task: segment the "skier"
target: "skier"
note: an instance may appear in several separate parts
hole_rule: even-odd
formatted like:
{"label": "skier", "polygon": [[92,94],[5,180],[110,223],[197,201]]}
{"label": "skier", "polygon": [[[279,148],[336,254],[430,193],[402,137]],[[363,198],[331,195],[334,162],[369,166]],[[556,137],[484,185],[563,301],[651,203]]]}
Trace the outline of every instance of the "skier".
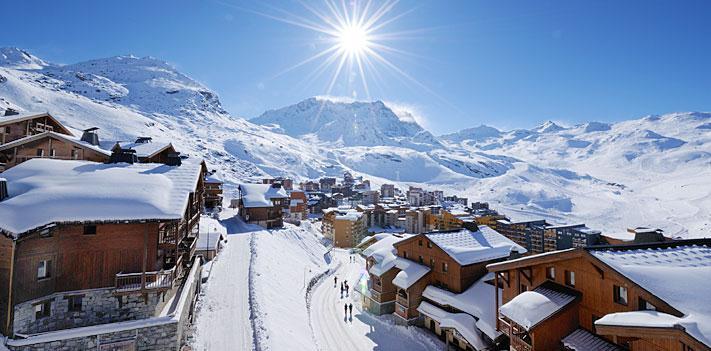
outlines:
{"label": "skier", "polygon": [[337,286],[337,276],[334,276],[334,287]]}
{"label": "skier", "polygon": [[347,318],[348,312],[348,304],[346,304],[348,303],[344,304],[344,314]]}
{"label": "skier", "polygon": [[348,307],[350,314],[351,318],[352,316],[352,310],[353,306],[351,302]]}

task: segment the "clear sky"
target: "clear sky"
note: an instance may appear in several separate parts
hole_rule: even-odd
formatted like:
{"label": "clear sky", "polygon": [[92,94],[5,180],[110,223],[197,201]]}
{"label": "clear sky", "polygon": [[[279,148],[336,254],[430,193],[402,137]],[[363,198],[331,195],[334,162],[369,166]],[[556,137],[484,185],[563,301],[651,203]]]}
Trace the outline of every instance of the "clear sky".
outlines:
{"label": "clear sky", "polygon": [[[625,1],[611,0],[589,1],[568,0],[560,1],[399,1],[379,22],[392,20],[374,33],[378,35],[392,34],[381,42],[393,49],[380,52],[393,68],[370,57],[373,69],[363,70],[370,97],[413,107],[424,125],[437,134],[485,123],[502,128],[531,127],[548,119],[571,124],[589,120],[612,121],[677,111],[711,111],[711,1]],[[325,56],[282,74],[283,71],[329,47],[328,35],[282,21],[325,23],[306,8],[329,13],[324,1],[243,2],[232,0],[210,1],[41,1],[25,0],[1,2],[0,46],[19,46],[46,60],[57,63],[71,63],[102,57],[126,54],[160,57],[217,92],[226,108],[234,115],[251,118],[268,109],[290,105],[310,96],[326,94],[337,64],[330,65],[323,74],[314,74]],[[348,71],[335,78],[330,95],[368,99],[358,70]],[[374,0],[371,13],[382,3]]]}

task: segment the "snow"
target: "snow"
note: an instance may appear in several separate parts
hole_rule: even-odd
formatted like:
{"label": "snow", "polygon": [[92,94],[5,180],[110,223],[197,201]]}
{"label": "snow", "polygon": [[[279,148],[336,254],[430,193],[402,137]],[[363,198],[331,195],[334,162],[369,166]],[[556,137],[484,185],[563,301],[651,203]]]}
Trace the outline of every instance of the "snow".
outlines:
{"label": "snow", "polygon": [[[711,277],[711,246],[685,245],[676,247],[621,250],[595,250],[590,253],[643,288],[666,302],[684,314],[676,323],[686,328],[688,333],[711,348],[711,305],[699,302],[700,297],[706,296],[711,289],[711,279],[699,279],[699,277]],[[613,321],[621,317],[609,318]]]}
{"label": "snow", "polygon": [[564,338],[562,340],[563,345],[573,351],[622,351],[622,349],[608,342],[604,339],[593,334],[583,329],[578,329],[573,332]]}
{"label": "snow", "polygon": [[240,190],[244,207],[250,208],[259,207],[270,207],[274,205],[271,199],[288,198],[286,191],[281,187],[274,187],[270,184],[248,184],[244,183],[239,185]]}
{"label": "snow", "polygon": [[362,251],[362,255],[366,257],[371,257],[376,261],[370,268],[369,273],[380,276],[394,267],[397,256],[397,251],[393,245],[410,237],[410,235],[403,234],[399,235],[385,234],[376,234],[375,237],[378,241]]}
{"label": "snow", "polygon": [[217,248],[219,241],[227,238],[227,232],[225,227],[217,220],[208,216],[203,215],[200,218],[199,226],[200,230],[197,246],[198,251],[207,249],[214,250]]}
{"label": "snow", "polygon": [[172,146],[171,143],[153,142],[144,142],[140,143],[130,142],[123,142],[117,144],[123,149],[132,149],[136,151],[136,156],[141,158],[146,157],[152,157],[164,150]]}
{"label": "snow", "polygon": [[430,268],[426,266],[421,265],[410,260],[399,257],[395,258],[395,267],[400,270],[392,280],[393,284],[403,289],[407,289],[418,281],[430,272]]}
{"label": "snow", "polygon": [[540,286],[532,291],[526,291],[516,296],[508,302],[501,306],[499,310],[500,314],[508,318],[528,331],[539,323],[561,310],[574,301],[576,297],[565,293],[552,290],[543,286]]}
{"label": "snow", "polygon": [[111,152],[81,140],[82,139],[72,136],[55,132],[44,132],[41,133],[15,140],[11,142],[0,145],[0,150],[4,150],[9,149],[22,144],[26,142],[30,141],[38,140],[47,136],[58,139],[66,141],[107,156],[111,156]]}
{"label": "snow", "polygon": [[470,315],[463,313],[451,313],[443,310],[425,301],[420,303],[417,309],[420,312],[439,322],[441,328],[452,328],[456,330],[477,350],[482,349],[486,349],[489,345],[484,341],[476,327],[476,320]]}
{"label": "snow", "polygon": [[189,194],[194,191],[202,171],[201,164],[197,162],[185,162],[180,166],[168,166],[160,164],[102,164],[84,161],[78,161],[43,159],[31,159],[3,173],[8,182],[9,197],[0,203],[0,229],[17,235],[54,222],[70,222],[128,220],[169,220],[182,218],[188,204]]}
{"label": "snow", "polygon": [[[463,312],[470,314],[478,318],[477,327],[491,339],[495,340],[501,333],[496,330],[496,298],[494,286],[485,282],[494,278],[493,273],[489,273],[481,278],[465,291],[460,294],[456,294],[449,291],[431,285],[426,287],[423,293],[424,297],[438,303],[439,305],[452,307]],[[501,303],[502,292],[499,291],[499,306]]]}
{"label": "snow", "polygon": [[525,254],[527,250],[487,226],[480,226],[478,231],[474,232],[465,229],[455,232],[438,232],[425,234],[426,237],[443,250],[461,265],[467,265],[496,259],[509,257],[511,253],[515,251],[521,254]]}
{"label": "snow", "polygon": [[596,325],[622,326],[652,327],[657,328],[672,328],[680,323],[681,319],[672,315],[656,311],[631,311],[629,312],[623,312],[607,314],[595,322]]}

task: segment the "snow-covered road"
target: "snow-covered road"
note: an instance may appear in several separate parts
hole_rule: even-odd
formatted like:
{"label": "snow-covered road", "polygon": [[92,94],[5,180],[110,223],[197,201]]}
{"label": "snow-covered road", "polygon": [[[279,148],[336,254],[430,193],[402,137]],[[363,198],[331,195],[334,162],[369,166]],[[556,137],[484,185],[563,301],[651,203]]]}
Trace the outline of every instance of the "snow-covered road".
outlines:
{"label": "snow-covered road", "polygon": [[[349,262],[349,256],[348,252],[336,249],[333,253],[333,259],[331,266],[335,268],[334,273],[330,274],[318,285],[313,289],[310,306],[310,318],[317,345],[320,350],[428,350],[443,349],[443,344],[431,334],[419,328],[399,326],[394,324],[391,317],[375,317],[360,309],[359,295],[352,292],[353,288],[365,272],[364,260],[357,255],[352,255],[357,258],[355,263]],[[346,279],[351,287],[351,292],[348,296],[340,296],[340,283]],[[352,317],[344,315],[344,303],[350,303],[354,305]],[[338,277],[338,285],[334,286],[334,275]]]}
{"label": "snow-covered road", "polygon": [[199,322],[195,324],[195,340],[193,344],[195,350],[251,350],[253,342],[252,329],[250,323],[249,295],[248,286],[250,254],[250,233],[243,228],[244,224],[236,218],[230,218],[220,221],[227,229],[227,245],[213,262],[214,266],[207,283],[204,287],[204,293],[197,315]]}

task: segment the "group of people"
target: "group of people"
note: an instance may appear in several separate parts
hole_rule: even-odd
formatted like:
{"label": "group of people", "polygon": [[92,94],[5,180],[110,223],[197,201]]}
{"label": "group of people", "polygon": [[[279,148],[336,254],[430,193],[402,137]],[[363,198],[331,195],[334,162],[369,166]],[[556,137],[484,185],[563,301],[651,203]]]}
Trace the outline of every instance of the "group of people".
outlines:
{"label": "group of people", "polygon": [[[348,282],[349,281],[345,280],[341,283],[340,287],[341,291],[341,297],[342,299],[345,291],[347,297],[348,295],[349,297],[349,287]],[[352,311],[353,307],[352,303],[345,303],[344,306],[344,314],[346,318],[350,314],[351,319],[352,317]],[[338,285],[338,277],[334,277],[334,287]]]}

